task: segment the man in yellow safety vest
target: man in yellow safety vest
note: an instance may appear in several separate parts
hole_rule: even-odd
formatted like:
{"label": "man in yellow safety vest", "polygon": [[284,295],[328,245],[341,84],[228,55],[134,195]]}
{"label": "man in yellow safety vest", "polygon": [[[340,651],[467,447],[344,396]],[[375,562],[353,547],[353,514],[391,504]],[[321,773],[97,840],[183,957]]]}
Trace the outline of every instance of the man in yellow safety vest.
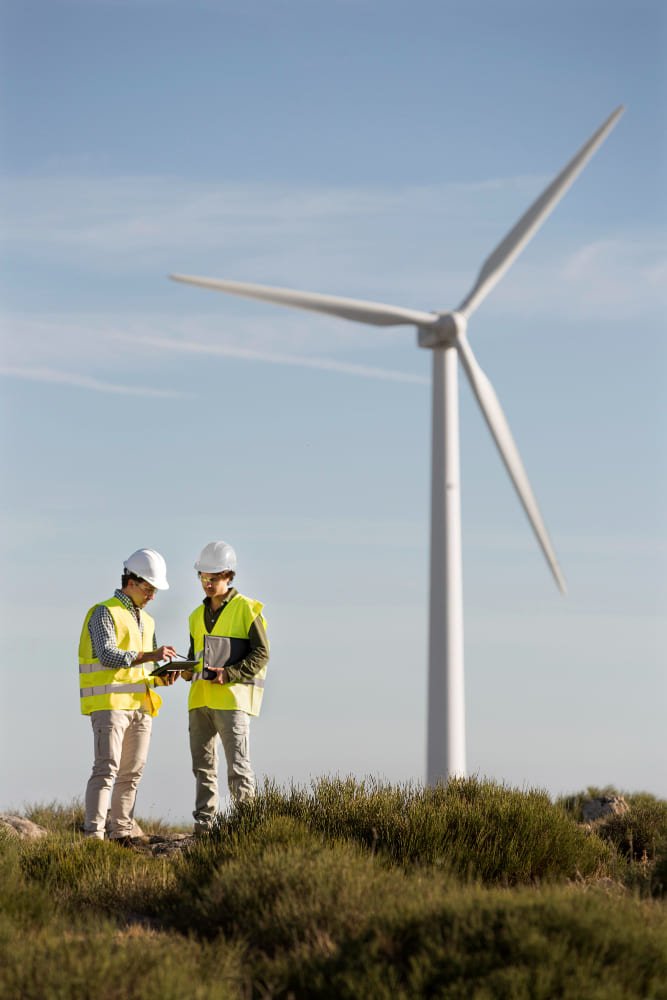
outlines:
{"label": "man in yellow safety vest", "polygon": [[134,811],[137,790],[148,754],[153,717],[157,715],[162,699],[154,690],[156,686],[173,684],[179,673],[166,674],[162,677],[151,676],[144,665],[177,656],[175,648],[165,645],[157,647],[154,619],[143,610],[158,590],[168,590],[165,559],[153,549],[139,549],[124,562],[121,585],[112,598],[93,605],[85,617],[79,645],[79,668],[81,713],[90,716],[94,737],[94,765],[86,788],[84,834],[90,838],[104,839],[109,807],[109,838],[125,846],[133,845]]}
{"label": "man in yellow safety vest", "polygon": [[255,795],[255,778],[250,761],[249,744],[249,724],[251,716],[259,716],[269,655],[269,647],[262,604],[239,593],[232,585],[237,565],[236,555],[232,547],[224,541],[215,541],[206,545],[194,565],[206,596],[189,617],[190,639],[189,659],[200,661],[194,671],[182,676],[191,681],[188,705],[189,713],[189,732],[193,771],[196,783],[195,834],[209,831],[218,808],[217,737],[221,738],[226,760],[229,791],[234,802],[243,802]]}

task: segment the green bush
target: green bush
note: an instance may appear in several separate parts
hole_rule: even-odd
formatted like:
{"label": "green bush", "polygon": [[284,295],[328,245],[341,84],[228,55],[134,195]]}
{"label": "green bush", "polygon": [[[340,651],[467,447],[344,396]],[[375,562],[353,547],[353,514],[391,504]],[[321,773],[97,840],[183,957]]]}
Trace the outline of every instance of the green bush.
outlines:
{"label": "green bush", "polygon": [[[48,841],[24,845],[16,839],[0,835],[0,1000],[181,1000],[186,997],[196,1000],[243,1000],[247,978],[242,961],[243,948],[240,943],[214,947],[206,941],[197,942],[155,926],[127,913],[121,921],[108,920],[105,905],[96,909],[94,871],[90,864],[66,863],[64,842],[56,844],[53,864],[48,861]],[[106,855],[120,855],[121,849],[100,844],[95,854],[99,864]],[[76,904],[81,894],[76,880],[82,876],[88,887],[82,893],[88,904],[83,910]],[[102,864],[101,899],[108,892]],[[67,893],[65,880],[69,875],[74,881]],[[76,845],[70,843],[71,850],[76,854]],[[134,860],[126,855],[125,862]]]}
{"label": "green bush", "polygon": [[652,797],[646,796],[631,803],[629,812],[621,815],[610,815],[599,822],[597,829],[598,835],[614,844],[621,854],[631,860],[637,861],[646,860],[651,861],[656,860],[659,855],[665,856],[667,845],[667,802],[661,802]]}
{"label": "green bush", "polygon": [[659,984],[667,977],[667,923],[663,909],[631,899],[575,886],[511,890],[460,884],[438,868],[390,866],[355,843],[331,841],[295,819],[275,817],[260,823],[247,837],[228,840],[223,862],[213,845],[197,848],[195,865],[176,887],[171,917],[179,928],[200,937],[240,938],[251,947],[255,984],[274,996],[350,998],[479,997],[600,998],[657,997]]}
{"label": "green bush", "polygon": [[19,863],[29,883],[39,883],[57,903],[78,909],[88,907],[122,918],[129,913],[146,913],[159,908],[161,896],[174,881],[174,868],[166,858],[156,858],[129,851],[112,843],[96,840],[55,835],[24,845]]}
{"label": "green bush", "polygon": [[244,838],[266,819],[281,816],[291,817],[332,838],[352,840],[397,865],[431,864],[487,884],[514,885],[612,872],[616,854],[597,838],[582,830],[542,791],[523,792],[474,778],[451,781],[445,786],[428,789],[324,778],[313,783],[310,791],[295,787],[284,793],[269,782],[260,796],[226,818],[221,818],[214,836],[222,846],[232,837]]}
{"label": "green bush", "polygon": [[[630,811],[623,814],[611,814],[595,821],[590,825],[598,837],[613,846],[621,858],[627,862],[627,868],[619,870],[626,884],[644,893],[663,896],[667,891],[667,802],[658,799],[648,792],[635,793],[622,793]],[[584,801],[589,798],[617,796],[621,794],[612,785],[602,789],[592,788],[561,799],[560,803],[568,813],[581,822],[583,818],[582,806]]]}
{"label": "green bush", "polygon": [[[667,996],[667,904],[628,892],[613,877],[639,864],[620,857],[613,842],[585,832],[565,810],[540,792],[521,792],[473,779],[430,790],[324,779],[307,789],[267,787],[255,801],[220,818],[215,832],[179,854],[165,858],[136,853],[107,842],[84,840],[69,824],[66,808],[42,807],[42,825],[54,831],[40,841],[22,842],[0,833],[0,1000],[126,1000],[255,1000],[274,998],[409,1000],[418,998],[576,1000],[665,1000]],[[661,812],[642,799],[659,830]],[[665,877],[659,852],[652,866]]]}

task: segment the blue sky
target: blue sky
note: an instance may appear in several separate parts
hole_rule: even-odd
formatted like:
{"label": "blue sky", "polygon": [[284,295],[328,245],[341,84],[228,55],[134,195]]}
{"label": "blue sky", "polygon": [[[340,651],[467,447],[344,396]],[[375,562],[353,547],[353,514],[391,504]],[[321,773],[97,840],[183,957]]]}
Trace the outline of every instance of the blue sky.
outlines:
{"label": "blue sky", "polygon": [[[471,286],[481,262],[541,189],[619,103],[627,112],[538,235],[472,318],[469,337],[504,406],[570,587],[565,600],[556,589],[467,387],[461,389],[467,726],[469,770],[507,783],[559,792],[608,783],[667,796],[665,759],[666,433],[665,52],[667,17],[662,2],[490,2],[122,0],[5,0],[0,6],[2,273],[0,288],[3,482],[4,744],[0,809],[82,795],[93,752],[88,721],[77,715],[76,646],[85,609],[116,587],[123,558],[140,545],[158,548],[166,556],[172,588],[153,602],[159,639],[185,651],[188,614],[200,598],[192,563],[207,540],[224,537],[238,549],[240,590],[265,601],[273,652],[263,714],[252,729],[257,774],[300,783],[325,772],[418,781],[424,776],[430,417],[429,360],[410,328],[375,329],[221,296],[166,281],[173,271],[292,286],[431,310],[455,307]],[[185,684],[167,692],[140,792],[138,812],[183,820],[192,809]]]}

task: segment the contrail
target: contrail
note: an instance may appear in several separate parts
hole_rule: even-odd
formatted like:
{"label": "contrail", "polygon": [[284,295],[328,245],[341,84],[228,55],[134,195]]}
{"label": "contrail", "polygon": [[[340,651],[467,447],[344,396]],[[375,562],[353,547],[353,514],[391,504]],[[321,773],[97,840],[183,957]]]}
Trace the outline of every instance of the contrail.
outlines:
{"label": "contrail", "polygon": [[429,385],[429,379],[425,376],[344,362],[329,359],[262,351],[224,345],[212,345],[203,343],[140,335],[114,334],[117,338],[144,345],[177,352],[231,357],[243,360],[337,372],[360,377],[424,385]]}
{"label": "contrail", "polygon": [[88,376],[46,368],[39,368],[0,366],[0,375],[27,380],[63,384],[96,391],[127,395],[167,398],[180,397],[190,394],[179,391],[141,386],[131,386],[105,382]]}

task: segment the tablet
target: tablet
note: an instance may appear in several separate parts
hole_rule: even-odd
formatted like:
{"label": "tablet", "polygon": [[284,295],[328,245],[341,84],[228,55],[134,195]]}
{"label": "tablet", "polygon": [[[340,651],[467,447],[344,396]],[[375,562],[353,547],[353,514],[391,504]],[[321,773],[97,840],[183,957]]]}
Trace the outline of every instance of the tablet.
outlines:
{"label": "tablet", "polygon": [[199,660],[173,660],[166,663],[159,665],[151,672],[150,676],[161,676],[167,673],[182,671],[193,671],[199,664]]}

